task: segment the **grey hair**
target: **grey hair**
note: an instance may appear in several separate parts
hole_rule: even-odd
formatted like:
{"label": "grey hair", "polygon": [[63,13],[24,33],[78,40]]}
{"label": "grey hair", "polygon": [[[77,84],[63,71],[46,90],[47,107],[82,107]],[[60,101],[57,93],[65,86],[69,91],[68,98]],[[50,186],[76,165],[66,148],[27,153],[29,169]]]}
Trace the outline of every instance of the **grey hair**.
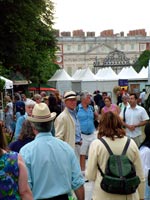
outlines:
{"label": "grey hair", "polygon": [[53,121],[48,121],[50,122],[32,122],[34,128],[39,132],[50,132],[52,130],[53,126]]}
{"label": "grey hair", "polygon": [[35,94],[33,98],[35,99],[33,100],[41,99],[42,98],[40,94]]}
{"label": "grey hair", "polygon": [[81,100],[86,98],[86,97],[90,95],[91,94],[87,91],[82,91],[84,92],[81,92],[80,96]]}

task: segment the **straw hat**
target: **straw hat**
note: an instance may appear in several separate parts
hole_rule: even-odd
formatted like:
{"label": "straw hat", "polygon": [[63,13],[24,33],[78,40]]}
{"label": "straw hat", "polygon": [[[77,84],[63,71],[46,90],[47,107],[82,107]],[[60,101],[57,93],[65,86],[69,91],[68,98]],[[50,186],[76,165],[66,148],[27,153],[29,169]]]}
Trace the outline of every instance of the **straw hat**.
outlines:
{"label": "straw hat", "polygon": [[54,112],[51,113],[49,108],[48,108],[47,104],[43,103],[38,103],[40,104],[35,104],[34,108],[33,109],[31,118],[29,115],[27,118],[29,121],[34,122],[47,122],[52,120],[56,117],[56,113]]}
{"label": "straw hat", "polygon": [[77,97],[76,93],[73,91],[69,91],[65,93],[64,96],[64,101],[68,99],[76,99]]}

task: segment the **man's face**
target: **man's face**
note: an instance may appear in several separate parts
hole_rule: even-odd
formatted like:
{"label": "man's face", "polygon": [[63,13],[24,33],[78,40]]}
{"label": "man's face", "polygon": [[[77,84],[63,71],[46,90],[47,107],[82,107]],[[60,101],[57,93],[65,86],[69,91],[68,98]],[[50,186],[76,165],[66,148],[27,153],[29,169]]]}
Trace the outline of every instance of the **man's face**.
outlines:
{"label": "man's face", "polygon": [[91,102],[91,97],[92,96],[88,95],[82,100],[86,105],[89,105]]}
{"label": "man's face", "polygon": [[70,98],[72,99],[67,99],[65,102],[66,107],[72,110],[74,110],[76,107],[77,103],[77,99],[75,98]]}
{"label": "man's face", "polygon": [[26,96],[25,95],[21,95],[22,101],[26,101]]}
{"label": "man's face", "polygon": [[27,114],[29,115],[27,116],[31,116],[32,115],[32,111],[34,107],[34,105],[26,105],[25,109]]}
{"label": "man's face", "polygon": [[131,95],[129,98],[129,102],[131,106],[135,106],[137,103],[137,99],[133,96],[135,95]]}
{"label": "man's face", "polygon": [[127,103],[129,101],[129,97],[123,97],[122,101],[125,103]]}

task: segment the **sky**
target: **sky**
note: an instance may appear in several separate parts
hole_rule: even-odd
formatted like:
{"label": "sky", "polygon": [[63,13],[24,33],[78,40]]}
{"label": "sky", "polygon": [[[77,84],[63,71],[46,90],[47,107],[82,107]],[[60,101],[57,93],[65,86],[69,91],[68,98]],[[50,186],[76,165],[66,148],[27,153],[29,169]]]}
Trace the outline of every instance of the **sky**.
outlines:
{"label": "sky", "polygon": [[150,35],[150,11],[149,0],[53,0],[55,9],[54,12],[54,28],[60,30],[60,32],[67,31],[71,31],[81,29],[86,32],[89,31],[94,31],[96,34],[98,37],[103,30],[113,29],[115,33],[119,33],[123,31],[125,35],[131,30],[141,29],[145,29],[148,35]]}

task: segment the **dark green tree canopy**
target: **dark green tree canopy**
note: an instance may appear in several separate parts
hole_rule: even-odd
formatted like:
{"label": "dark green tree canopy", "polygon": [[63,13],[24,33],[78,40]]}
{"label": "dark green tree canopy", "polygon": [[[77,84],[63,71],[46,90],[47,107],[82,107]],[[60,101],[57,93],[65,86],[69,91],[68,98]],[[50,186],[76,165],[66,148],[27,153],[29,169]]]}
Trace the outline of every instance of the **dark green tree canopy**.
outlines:
{"label": "dark green tree canopy", "polygon": [[57,43],[55,34],[55,30],[52,28],[53,24],[53,13],[54,7],[52,1],[40,0],[0,0],[0,59],[1,65],[8,69],[9,69],[9,74],[11,77],[12,71],[20,71],[24,75],[27,80],[37,81],[38,82],[47,80],[53,74],[57,67],[58,66],[54,65],[55,53],[57,49]]}
{"label": "dark green tree canopy", "polygon": [[147,67],[148,65],[148,64],[150,57],[150,51],[149,50],[145,50],[140,56],[133,66],[136,71],[139,72],[141,70],[143,66]]}

